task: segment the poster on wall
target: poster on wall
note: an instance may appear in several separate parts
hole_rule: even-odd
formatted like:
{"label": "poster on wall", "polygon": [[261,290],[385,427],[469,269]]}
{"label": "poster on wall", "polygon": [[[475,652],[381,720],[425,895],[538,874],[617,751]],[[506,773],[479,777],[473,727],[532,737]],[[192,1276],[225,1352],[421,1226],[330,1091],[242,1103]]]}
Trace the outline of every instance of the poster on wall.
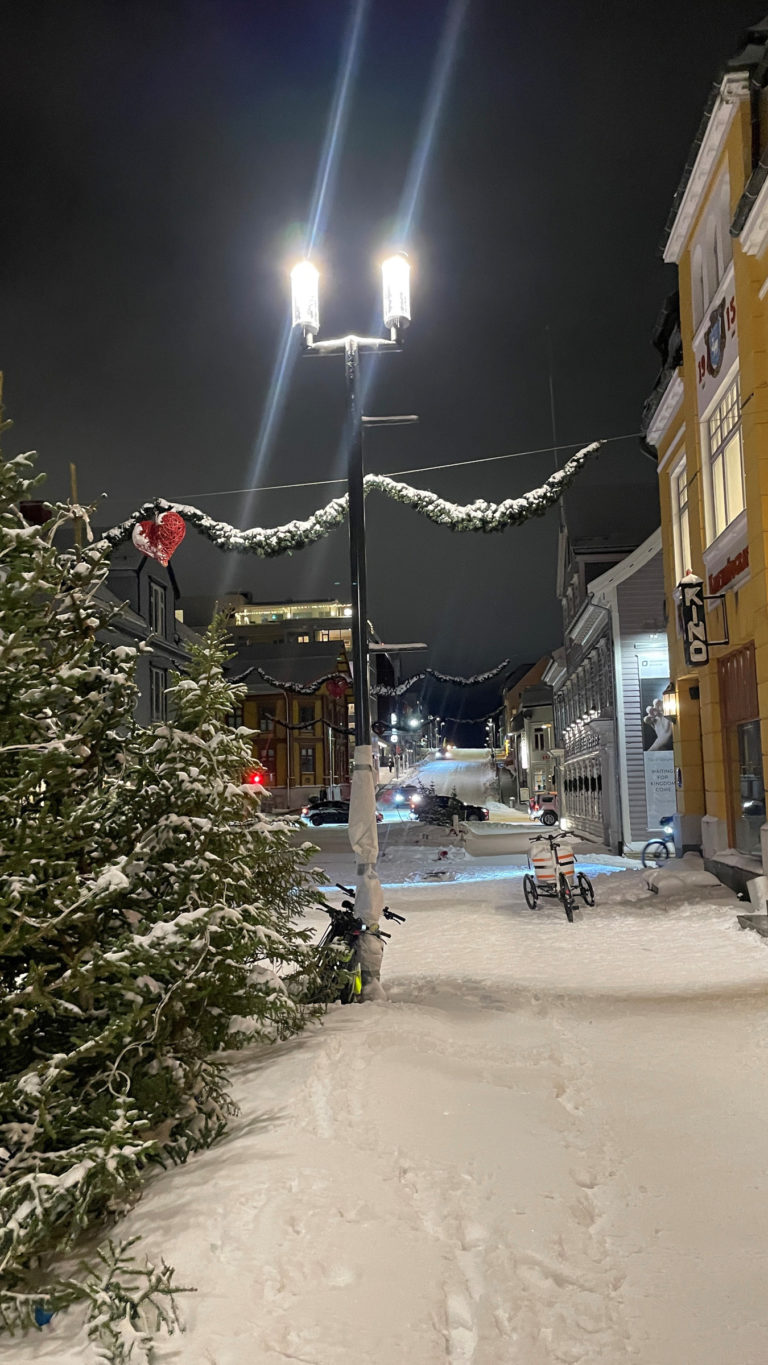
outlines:
{"label": "poster on wall", "polygon": [[659,829],[662,819],[675,812],[676,806],[673,741],[673,722],[663,714],[662,694],[669,681],[668,677],[645,677],[640,675],[640,696],[647,818],[647,830]]}

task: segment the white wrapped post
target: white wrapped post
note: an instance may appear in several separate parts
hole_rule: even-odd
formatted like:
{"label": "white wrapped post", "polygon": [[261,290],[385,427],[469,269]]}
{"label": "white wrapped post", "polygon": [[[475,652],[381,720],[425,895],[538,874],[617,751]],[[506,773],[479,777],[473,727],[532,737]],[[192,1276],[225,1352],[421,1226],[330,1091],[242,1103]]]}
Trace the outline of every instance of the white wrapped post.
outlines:
{"label": "white wrapped post", "polygon": [[350,799],[349,828],[350,843],[356,856],[357,868],[356,910],[358,915],[367,925],[377,925],[383,906],[383,895],[376,868],[379,853],[372,749],[371,745],[357,745],[354,754]]}

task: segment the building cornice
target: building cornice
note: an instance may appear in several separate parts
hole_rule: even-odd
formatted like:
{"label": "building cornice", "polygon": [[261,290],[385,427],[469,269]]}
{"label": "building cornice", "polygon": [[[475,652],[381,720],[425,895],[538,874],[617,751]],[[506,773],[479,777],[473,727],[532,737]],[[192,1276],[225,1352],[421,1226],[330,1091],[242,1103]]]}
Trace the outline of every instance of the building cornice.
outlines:
{"label": "building cornice", "polygon": [[739,241],[745,253],[755,256],[759,256],[765,248],[768,241],[768,178],[763,183],[742,229],[739,234]]}
{"label": "building cornice", "polygon": [[713,170],[722,150],[731,125],[741,103],[749,95],[749,76],[747,72],[735,72],[724,77],[715,98],[692,166],[684,183],[685,187],[674,215],[663,251],[663,259],[668,263],[678,263],[683,252],[691,227],[703,201]]}
{"label": "building cornice", "polygon": [[649,444],[657,448],[660,441],[666,433],[682,403],[684,395],[684,384],[680,373],[676,372],[672,377],[666,387],[646,432],[646,439]]}

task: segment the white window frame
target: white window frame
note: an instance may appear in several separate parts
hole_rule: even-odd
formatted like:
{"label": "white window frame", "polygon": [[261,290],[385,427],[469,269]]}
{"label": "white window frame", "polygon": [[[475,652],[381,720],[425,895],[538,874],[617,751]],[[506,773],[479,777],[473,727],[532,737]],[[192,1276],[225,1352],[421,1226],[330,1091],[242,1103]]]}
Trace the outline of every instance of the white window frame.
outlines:
{"label": "white window frame", "polygon": [[150,632],[161,638],[165,638],[166,632],[166,591],[165,586],[153,579],[149,580],[149,620]]}
{"label": "white window frame", "polygon": [[680,581],[691,569],[690,514],[691,509],[687,471],[687,460],[684,452],[669,471],[673,534],[674,556],[676,583]]}
{"label": "white window frame", "polygon": [[150,721],[154,723],[165,721],[167,717],[167,670],[150,663],[149,677],[150,685]]}
{"label": "white window frame", "polygon": [[[708,546],[718,539],[746,508],[739,373],[738,365],[730,372],[702,420],[702,444],[704,459],[705,514]],[[725,456],[737,438],[740,476],[737,495],[729,480]]]}

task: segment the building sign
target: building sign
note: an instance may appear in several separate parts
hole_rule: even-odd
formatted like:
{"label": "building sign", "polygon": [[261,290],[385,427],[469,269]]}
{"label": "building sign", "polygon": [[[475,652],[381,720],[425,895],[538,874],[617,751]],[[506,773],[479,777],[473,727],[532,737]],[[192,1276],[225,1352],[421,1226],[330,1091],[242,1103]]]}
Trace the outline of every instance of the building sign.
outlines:
{"label": "building sign", "polygon": [[709,662],[709,646],[703,588],[703,581],[694,575],[687,575],[679,584],[681,621],[684,645],[685,659],[688,666],[703,666]]}
{"label": "building sign", "polygon": [[722,593],[724,589],[746,574],[749,568],[749,546],[745,545],[726,560],[725,564],[716,571],[708,573],[708,584],[710,594],[715,595]]}
{"label": "building sign", "polygon": [[674,756],[670,751],[644,754],[647,821],[648,831],[660,828],[662,821],[675,813],[677,808],[675,784]]}
{"label": "building sign", "polygon": [[706,325],[700,328],[694,345],[699,413],[701,414],[715,395],[720,381],[737,357],[738,348],[735,295],[729,289],[708,314]]}
{"label": "building sign", "polygon": [[663,692],[669,681],[668,676],[647,677],[643,675],[641,667],[640,684],[640,697],[647,820],[648,831],[660,828],[662,820],[675,812],[676,806],[672,721],[664,715],[662,701]]}

